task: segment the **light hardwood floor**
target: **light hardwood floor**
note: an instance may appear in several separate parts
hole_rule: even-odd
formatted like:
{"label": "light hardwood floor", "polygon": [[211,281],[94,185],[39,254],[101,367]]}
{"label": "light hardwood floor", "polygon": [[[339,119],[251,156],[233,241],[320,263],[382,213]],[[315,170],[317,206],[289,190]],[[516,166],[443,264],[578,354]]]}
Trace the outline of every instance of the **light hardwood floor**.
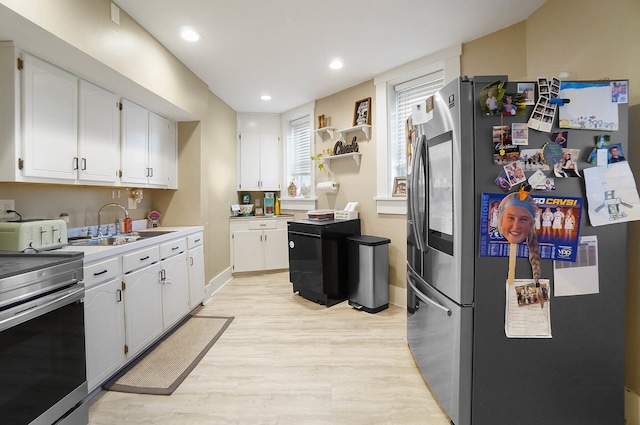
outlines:
{"label": "light hardwood floor", "polygon": [[201,309],[198,314],[236,317],[234,321],[193,371],[171,396],[143,395],[101,391],[90,402],[90,425],[134,424],[271,425],[449,425],[449,421],[439,408],[421,377],[406,343],[406,310],[395,306],[376,314],[357,311],[344,302],[329,308],[309,301],[293,293],[287,272],[259,276],[237,277],[215,294],[212,301]]}

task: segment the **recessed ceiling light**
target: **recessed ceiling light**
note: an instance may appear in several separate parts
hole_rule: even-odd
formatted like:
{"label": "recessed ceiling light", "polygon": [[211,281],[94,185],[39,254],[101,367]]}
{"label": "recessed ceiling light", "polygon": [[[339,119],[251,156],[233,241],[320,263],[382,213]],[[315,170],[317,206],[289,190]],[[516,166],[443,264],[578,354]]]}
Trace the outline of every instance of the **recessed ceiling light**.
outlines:
{"label": "recessed ceiling light", "polygon": [[260,98],[265,101],[271,100],[271,96],[269,95],[262,95]]}
{"label": "recessed ceiling light", "polygon": [[330,68],[335,70],[340,69],[343,67],[343,64],[341,60],[335,59],[337,60],[334,60],[329,64]]}
{"label": "recessed ceiling light", "polygon": [[182,30],[181,34],[182,38],[188,41],[194,42],[200,40],[200,36],[195,30],[188,28]]}

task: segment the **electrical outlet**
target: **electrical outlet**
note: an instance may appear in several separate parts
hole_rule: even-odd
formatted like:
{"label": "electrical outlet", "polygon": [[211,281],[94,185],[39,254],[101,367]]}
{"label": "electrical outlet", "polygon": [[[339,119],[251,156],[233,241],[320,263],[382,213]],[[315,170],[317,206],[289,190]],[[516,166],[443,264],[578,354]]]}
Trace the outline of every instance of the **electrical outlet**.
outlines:
{"label": "electrical outlet", "polygon": [[15,210],[15,200],[0,200],[0,219],[7,219],[14,218],[14,213],[7,213],[7,210]]}

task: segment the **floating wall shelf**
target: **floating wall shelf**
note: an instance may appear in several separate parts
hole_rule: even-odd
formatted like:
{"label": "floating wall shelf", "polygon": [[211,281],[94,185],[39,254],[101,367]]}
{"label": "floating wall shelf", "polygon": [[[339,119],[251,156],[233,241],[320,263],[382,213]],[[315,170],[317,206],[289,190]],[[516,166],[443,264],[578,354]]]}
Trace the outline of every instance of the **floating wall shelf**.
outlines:
{"label": "floating wall shelf", "polygon": [[330,168],[330,164],[331,160],[349,157],[352,157],[357,165],[358,167],[360,164],[360,158],[362,154],[358,152],[351,152],[353,153],[348,153],[344,154],[328,156],[323,158],[325,162],[326,166]]}
{"label": "floating wall shelf", "polygon": [[332,140],[334,136],[334,132],[335,128],[333,127],[325,127],[315,130],[315,131],[318,136],[323,140],[321,141],[325,141],[325,135],[329,135],[329,140]]}
{"label": "floating wall shelf", "polygon": [[346,134],[357,131],[361,131],[365,134],[366,140],[370,140],[370,133],[371,125],[365,124],[361,124],[363,125],[359,125],[352,127],[339,130],[338,131],[345,142],[347,141],[346,136]]}

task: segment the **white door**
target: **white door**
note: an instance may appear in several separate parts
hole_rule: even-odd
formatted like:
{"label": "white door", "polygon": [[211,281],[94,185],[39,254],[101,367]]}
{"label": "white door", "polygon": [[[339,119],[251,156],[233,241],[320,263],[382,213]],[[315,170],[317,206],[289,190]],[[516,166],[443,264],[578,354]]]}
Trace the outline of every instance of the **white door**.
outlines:
{"label": "white door", "polygon": [[48,63],[27,54],[23,54],[24,66],[22,75],[23,141],[24,176],[69,180],[75,180],[77,175],[78,119],[78,78]]}
{"label": "white door", "polygon": [[189,277],[186,251],[175,256],[161,261],[161,266],[163,271],[162,290],[163,320],[163,326],[165,330],[170,327],[183,317],[189,312]]}
{"label": "white door", "polygon": [[124,276],[125,289],[124,293],[125,307],[126,342],[128,347],[127,359],[132,358],[153,342],[163,331],[162,294],[160,279],[160,264],[156,263],[130,273]]}
{"label": "white door", "polygon": [[260,151],[260,172],[261,190],[280,190],[280,157],[279,138],[277,135],[265,134],[261,134]]}
{"label": "white door", "polygon": [[120,166],[120,112],[118,107],[119,97],[112,93],[81,79],[80,84],[79,133],[78,151],[79,163],[79,180],[112,183],[117,183]]}
{"label": "white door", "polygon": [[148,162],[148,123],[149,117],[148,110],[136,104],[123,99],[122,101],[121,122],[121,167],[122,173],[121,182],[126,183],[147,185],[148,180],[149,169]]}
{"label": "white door", "polygon": [[192,310],[200,303],[204,300],[205,294],[205,280],[204,257],[204,246],[199,246],[188,250],[189,262],[189,277],[190,299],[190,309]]}
{"label": "white door", "polygon": [[259,185],[260,179],[260,134],[254,133],[242,133],[240,143],[240,177],[238,189],[243,191],[252,190],[261,190]]}
{"label": "white door", "polygon": [[284,269],[289,267],[288,250],[288,234],[287,230],[281,229],[275,230],[264,230],[264,270],[277,269]]}
{"label": "white door", "polygon": [[262,231],[235,231],[233,234],[233,272],[241,272],[263,270],[263,261],[262,254],[263,246],[262,239],[263,235]]}
{"label": "white door", "polygon": [[86,358],[87,379],[90,392],[107,379],[111,374],[119,369],[125,363],[126,359],[124,350],[125,342],[124,306],[120,275],[111,280],[87,290],[85,294],[84,306],[85,314]]}
{"label": "white door", "polygon": [[[149,111],[149,146],[148,150],[149,154],[149,183],[166,187],[170,185],[169,173],[170,159],[175,157],[176,142],[175,137],[175,127],[169,120]],[[175,164],[175,159],[172,163]]]}

